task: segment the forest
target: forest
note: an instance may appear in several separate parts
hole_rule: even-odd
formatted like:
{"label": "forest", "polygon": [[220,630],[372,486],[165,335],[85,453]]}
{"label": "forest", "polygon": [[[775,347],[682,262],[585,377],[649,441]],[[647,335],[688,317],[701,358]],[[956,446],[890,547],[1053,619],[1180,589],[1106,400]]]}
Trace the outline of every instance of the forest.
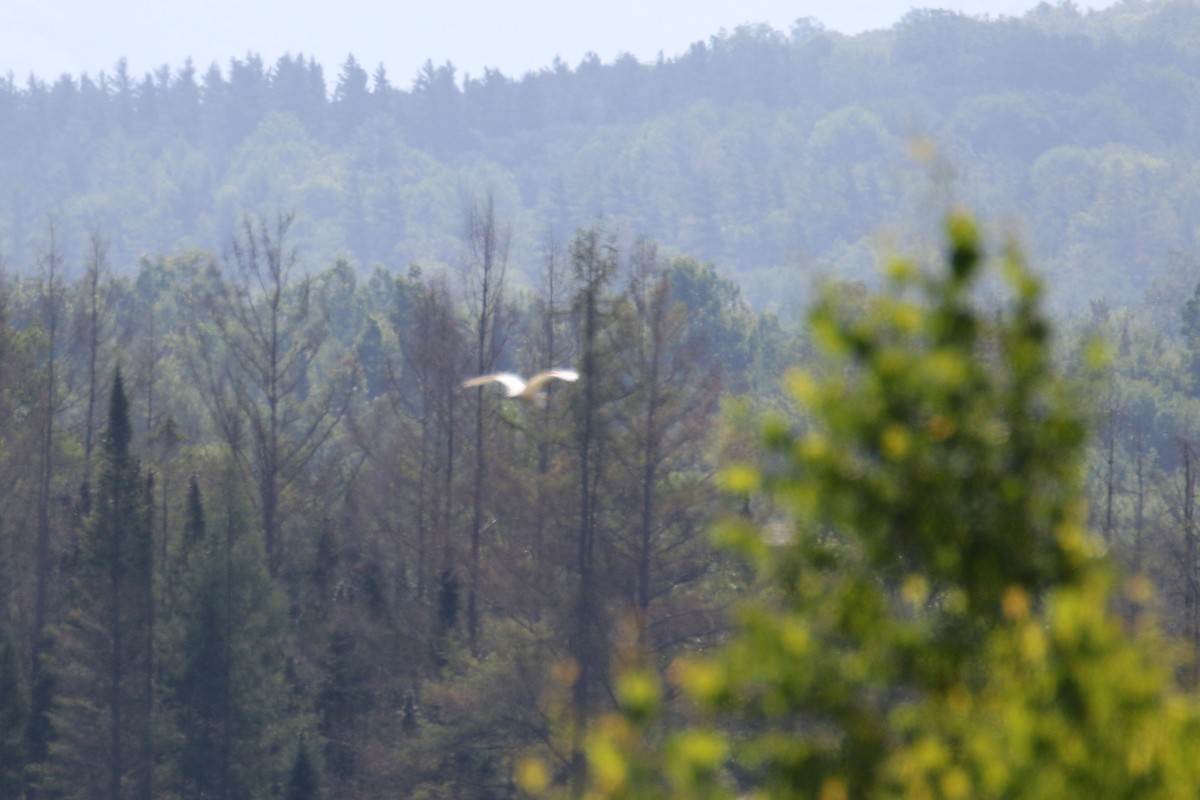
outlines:
{"label": "forest", "polygon": [[[220,252],[242,213],[297,210],[296,240],[317,264],[344,257],[365,274],[375,267],[445,269],[456,264],[460,209],[466,196],[492,191],[503,216],[514,223],[514,277],[529,281],[548,224],[562,237],[603,217],[612,228],[657,240],[666,253],[715,263],[756,309],[778,310],[790,323],[814,293],[812,274],[872,281],[876,248],[882,243],[915,246],[937,236],[924,207],[952,199],[974,208],[993,225],[1018,228],[1027,251],[1050,279],[1052,302],[1077,311],[1094,298],[1118,305],[1134,304],[1166,269],[1172,251],[1196,249],[1192,190],[1200,114],[1200,11],[1189,0],[1154,0],[1083,12],[1070,3],[1042,4],[1021,18],[982,19],[935,10],[914,11],[890,29],[847,37],[802,18],[788,32],[754,25],[721,32],[654,63],[587,58],[575,66],[560,62],[522,76],[459,75],[452,64],[427,64],[416,76],[390,76],[385,65],[361,65],[350,54],[333,75],[299,52],[269,64],[252,52],[222,64],[165,65],[150,74],[132,75],[121,61],[101,75],[0,76],[0,248],[16,270],[29,265],[49,215],[75,250],[97,228],[106,234],[116,270],[129,275],[143,256],[193,249]],[[945,156],[936,181],[908,155],[928,143]]]}
{"label": "forest", "polygon": [[[1156,0],[1091,12],[1045,3],[1018,20],[916,10],[891,29],[847,38],[802,19],[788,32],[743,27],[654,62],[558,64],[516,79],[428,65],[405,90],[348,58],[333,84],[304,56],[157,72],[0,81],[0,790],[0,798],[68,798],[955,797],[1194,796],[1200,786],[1200,574],[1196,492],[1200,469],[1200,266],[1189,190],[1200,114],[1200,7]],[[504,370],[528,376],[555,367],[579,371],[531,404],[464,380]]]}

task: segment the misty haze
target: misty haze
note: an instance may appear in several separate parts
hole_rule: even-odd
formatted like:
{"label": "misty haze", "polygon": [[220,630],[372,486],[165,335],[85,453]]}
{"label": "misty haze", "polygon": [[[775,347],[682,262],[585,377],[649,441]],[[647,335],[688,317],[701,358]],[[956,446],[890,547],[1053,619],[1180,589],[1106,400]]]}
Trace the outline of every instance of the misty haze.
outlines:
{"label": "misty haze", "polygon": [[222,63],[179,59],[149,72],[133,68],[0,79],[0,798],[218,798],[1191,797],[1200,791],[1200,560],[1196,521],[1200,439],[1200,205],[1188,182],[1200,174],[1200,4],[1186,0],[1129,0],[1100,9],[1048,2],[1013,17],[915,9],[886,27],[802,19],[730,27],[654,57],[644,44],[506,71],[431,58],[413,74],[360,52],[336,65],[264,46]]}

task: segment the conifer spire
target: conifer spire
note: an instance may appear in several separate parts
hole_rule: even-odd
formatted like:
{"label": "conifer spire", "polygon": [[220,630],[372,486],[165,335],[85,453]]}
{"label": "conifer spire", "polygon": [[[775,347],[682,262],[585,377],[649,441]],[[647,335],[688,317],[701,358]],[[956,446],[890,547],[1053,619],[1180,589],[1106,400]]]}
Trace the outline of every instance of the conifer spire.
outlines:
{"label": "conifer spire", "polygon": [[123,380],[120,367],[117,367],[114,373],[109,405],[108,424],[104,439],[105,452],[114,460],[124,460],[128,455],[131,433],[128,399],[123,386]]}

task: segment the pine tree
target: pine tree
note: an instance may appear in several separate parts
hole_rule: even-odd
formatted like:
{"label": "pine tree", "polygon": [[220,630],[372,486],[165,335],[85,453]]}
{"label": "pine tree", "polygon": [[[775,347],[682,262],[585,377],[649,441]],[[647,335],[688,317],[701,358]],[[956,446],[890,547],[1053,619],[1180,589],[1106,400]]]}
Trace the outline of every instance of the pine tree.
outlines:
{"label": "pine tree", "polygon": [[16,798],[23,795],[26,781],[25,771],[26,761],[25,737],[28,712],[28,701],[20,667],[20,660],[13,640],[6,626],[0,623],[0,798]]}
{"label": "pine tree", "polygon": [[317,800],[321,796],[317,771],[308,752],[307,744],[301,739],[293,763],[284,798],[288,800]]}
{"label": "pine tree", "polygon": [[215,513],[207,509],[197,480],[191,481],[184,524],[186,543],[180,555],[176,597],[166,614],[162,661],[164,708],[174,741],[167,758],[166,783],[183,796],[226,798],[262,796],[285,779],[287,764],[280,761],[290,711],[284,677],[285,606],[268,577],[261,539],[248,534],[246,503],[231,463],[224,467]]}
{"label": "pine tree", "polygon": [[130,451],[132,428],[121,372],[117,369],[112,382],[107,426],[102,443],[102,465],[92,514],[81,543],[81,559],[63,654],[63,694],[54,724],[59,739],[51,749],[53,780],[81,792],[116,800],[127,795],[127,785],[139,799],[153,796],[153,750],[152,746],[153,548],[151,518],[139,460]]}
{"label": "pine tree", "polygon": [[206,534],[206,526],[201,492],[197,478],[193,475],[189,480],[188,493],[186,503],[184,530],[184,544],[185,550],[190,550],[204,541]]}
{"label": "pine tree", "polygon": [[331,633],[324,662],[326,676],[316,699],[316,709],[320,718],[320,732],[325,742],[324,759],[328,773],[343,780],[352,779],[357,770],[358,750],[356,735],[362,719],[371,710],[372,696],[369,688],[370,670],[369,655],[358,646],[357,632],[339,626]]}
{"label": "pine tree", "polygon": [[226,797],[227,771],[224,767],[220,721],[228,691],[227,647],[224,635],[222,595],[211,542],[207,536],[202,494],[194,475],[189,483],[180,571],[182,599],[170,610],[172,629],[182,630],[182,667],[171,673],[165,689],[170,699],[170,711],[181,738],[176,750],[173,782],[187,793],[202,797]]}

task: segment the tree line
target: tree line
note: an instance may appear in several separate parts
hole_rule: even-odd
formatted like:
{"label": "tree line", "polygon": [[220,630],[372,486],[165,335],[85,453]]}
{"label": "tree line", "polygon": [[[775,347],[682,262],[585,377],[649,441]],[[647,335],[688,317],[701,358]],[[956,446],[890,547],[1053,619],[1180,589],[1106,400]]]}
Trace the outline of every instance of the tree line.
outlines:
{"label": "tree line", "polygon": [[[71,240],[104,228],[115,263],[133,265],[142,253],[218,250],[244,210],[302,209],[313,221],[300,244],[322,263],[345,253],[364,270],[454,264],[461,195],[492,185],[503,214],[518,223],[512,247],[523,265],[537,262],[541,221],[551,219],[563,231],[585,227],[599,215],[652,237],[671,255],[690,254],[721,265],[755,307],[788,310],[812,297],[811,280],[791,280],[796,271],[867,280],[873,275],[873,239],[882,226],[909,243],[927,241],[929,197],[967,202],[990,220],[1028,218],[1027,245],[1063,305],[1082,307],[1094,296],[1116,305],[1134,302],[1166,268],[1169,251],[1196,247],[1189,214],[1197,126],[1195,32],[1199,20],[1192,3],[1161,0],[1085,13],[1070,4],[1044,4],[1020,18],[984,19],[946,12],[915,11],[889,29],[847,38],[802,19],[787,31],[744,25],[647,64],[626,55],[608,64],[591,55],[575,66],[557,62],[523,76],[460,76],[451,64],[428,64],[409,80],[348,57],[333,74],[300,53],[268,63],[252,52],[223,65],[168,65],[138,76],[121,63],[99,76],[10,76],[0,82],[0,243],[15,265],[31,263],[48,212]],[[946,161],[931,182],[905,153],[934,142]]]}
{"label": "tree line", "polygon": [[[633,689],[659,684],[741,629],[729,609],[774,598],[802,563],[777,559],[794,514],[823,502],[810,547],[792,554],[819,572],[847,557],[851,572],[828,577],[849,616],[824,632],[839,643],[858,608],[928,601],[963,660],[910,673],[927,686],[945,670],[974,670],[971,630],[991,613],[1019,622],[1040,603],[1042,581],[1070,583],[1113,566],[1134,578],[1127,593],[1098,602],[1128,624],[1147,611],[1186,651],[1168,685],[1190,692],[1200,671],[1196,541],[1196,263],[1183,253],[1143,307],[1116,310],[1101,303],[1062,324],[1065,336],[1049,345],[1047,319],[1030,307],[1017,332],[980,321],[1003,317],[990,289],[925,287],[937,312],[905,300],[925,273],[900,261],[890,266],[902,298],[882,301],[860,283],[831,281],[811,326],[795,331],[748,307],[715,269],[593,226],[564,239],[547,232],[533,289],[513,285],[509,225],[488,195],[463,208],[458,271],[359,274],[344,260],[314,270],[294,244],[295,216],[244,216],[221,257],[196,250],[143,261],[132,278],[113,270],[105,237],[94,232],[73,257],[50,226],[27,274],[6,275],[0,295],[0,588],[0,748],[8,797],[375,796],[385,793],[510,797],[537,774],[578,793],[596,777],[595,752]],[[1070,530],[1091,529],[1107,554],[1082,572],[1044,572],[1065,553],[1021,522],[1048,503]],[[503,399],[492,387],[463,388],[463,379],[504,369],[525,373],[573,365],[581,380],[552,386],[544,408]],[[765,529],[763,543],[735,535],[750,563],[712,545],[710,527],[723,517],[726,535]],[[897,610],[897,658],[918,655],[901,641],[930,618]],[[688,714],[674,695],[643,710],[674,725]],[[820,412],[791,406],[786,397],[809,398],[814,379],[832,393]],[[1016,466],[1029,495],[991,496]],[[931,350],[906,367],[899,360],[917,330]],[[819,361],[820,349],[857,358],[858,368]],[[851,545],[831,533],[847,528],[880,537]],[[739,673],[765,654],[750,648],[730,662]],[[883,709],[865,678],[863,718]],[[858,443],[844,447],[823,448],[825,429]],[[861,483],[869,464],[887,464],[878,485]],[[1098,345],[1112,350],[1108,369],[1093,369]],[[884,508],[907,520],[897,542]],[[924,522],[925,499],[944,495],[937,514]],[[827,606],[814,595],[796,606],[807,615]],[[982,539],[961,539],[975,526],[1000,526]],[[959,582],[967,618],[950,607]],[[943,412],[924,411],[936,387]],[[1017,577],[1027,600],[1005,592]]]}

